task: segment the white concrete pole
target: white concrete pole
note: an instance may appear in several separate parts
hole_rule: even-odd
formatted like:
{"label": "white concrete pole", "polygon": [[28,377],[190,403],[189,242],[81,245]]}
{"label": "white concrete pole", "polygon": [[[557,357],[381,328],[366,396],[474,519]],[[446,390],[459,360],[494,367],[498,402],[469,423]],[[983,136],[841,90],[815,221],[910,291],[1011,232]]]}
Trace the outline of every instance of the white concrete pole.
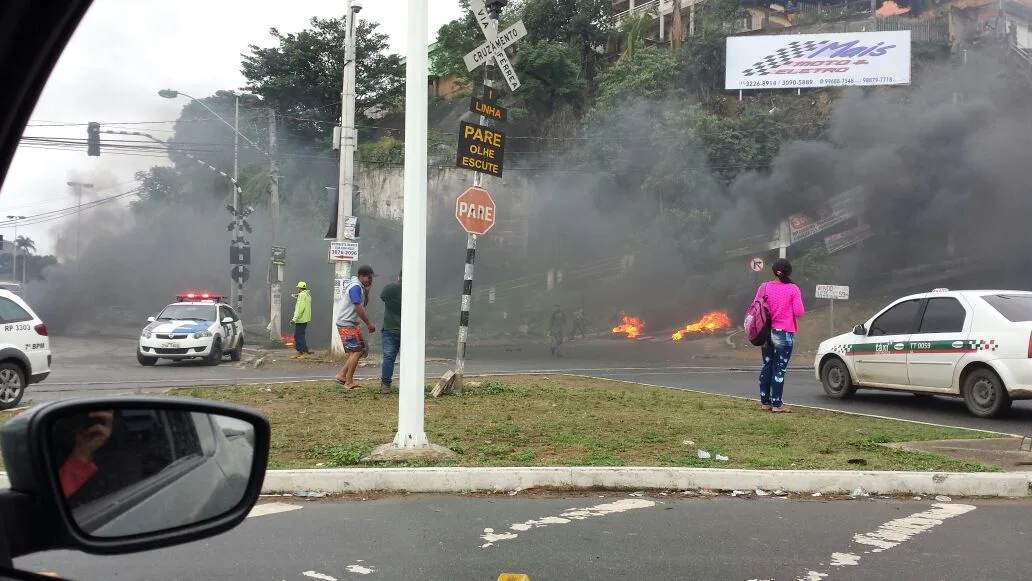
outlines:
{"label": "white concrete pole", "polygon": [[398,431],[393,444],[399,448],[419,448],[429,446],[424,427],[425,338],[427,203],[427,185],[428,73],[428,0],[408,0],[408,11],[406,73],[405,135],[403,229],[403,252],[402,269],[404,273],[402,304]]}

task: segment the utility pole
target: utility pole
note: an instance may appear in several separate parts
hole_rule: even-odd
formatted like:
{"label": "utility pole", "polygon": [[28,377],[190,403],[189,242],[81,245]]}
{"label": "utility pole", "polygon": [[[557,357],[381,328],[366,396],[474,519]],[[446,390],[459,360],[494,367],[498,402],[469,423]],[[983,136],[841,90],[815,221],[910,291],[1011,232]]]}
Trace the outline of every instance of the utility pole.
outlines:
{"label": "utility pole", "polygon": [[[25,219],[25,216],[8,215],[7,218],[14,221],[14,238],[13,247],[12,270],[12,282],[16,282],[18,280],[17,271],[18,245],[18,224],[19,220]],[[23,276],[23,280],[22,284],[24,285],[24,273]]]}
{"label": "utility pole", "polygon": [[[270,203],[272,223],[272,247],[279,246],[280,224],[279,175],[276,155],[277,151],[277,123],[275,111],[268,108],[270,173]],[[281,308],[282,303],[281,290],[282,268],[275,264],[270,264],[270,339],[276,341],[282,337]]]}
{"label": "utility pole", "polygon": [[74,181],[70,181],[66,184],[75,189],[77,196],[77,221],[76,244],[76,260],[78,265],[81,255],[81,219],[82,201],[83,189],[90,189],[95,186],[91,183],[87,183]]}
{"label": "utility pole", "polygon": [[[231,194],[233,202],[233,208],[234,216],[238,216],[240,212],[240,190],[237,185],[239,178],[239,105],[240,99],[239,95],[234,93],[235,105],[234,128],[234,147],[233,178],[231,184]],[[239,298],[242,294],[242,286],[239,282],[235,282],[231,275],[230,286],[230,303],[239,316],[240,305],[238,304]],[[233,236],[235,238],[241,235],[241,222],[239,218],[235,218],[236,230]]]}
{"label": "utility pole", "polygon": [[[338,200],[336,230],[336,242],[345,242],[345,228],[347,217],[353,216],[354,172],[354,155],[357,144],[357,138],[355,126],[355,111],[356,91],[355,87],[356,61],[356,26],[357,15],[362,7],[360,0],[348,0],[347,5],[346,25],[345,62],[343,74],[340,158],[338,189]],[[333,314],[334,322],[344,302],[343,290],[351,278],[351,263],[347,261],[336,261],[334,265]],[[335,325],[331,325],[331,353],[343,353],[343,345],[337,332]]]}

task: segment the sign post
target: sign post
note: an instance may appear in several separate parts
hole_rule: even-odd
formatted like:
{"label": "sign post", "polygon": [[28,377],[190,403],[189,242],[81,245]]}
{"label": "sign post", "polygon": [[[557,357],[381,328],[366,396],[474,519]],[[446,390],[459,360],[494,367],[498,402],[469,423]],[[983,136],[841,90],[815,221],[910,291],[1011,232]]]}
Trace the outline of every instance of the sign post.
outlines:
{"label": "sign post", "polygon": [[504,50],[526,36],[528,31],[521,20],[499,33],[498,20],[503,2],[488,0],[489,9],[484,0],[471,0],[470,8],[487,41],[463,57],[469,72],[484,65],[484,90],[481,98],[471,97],[469,111],[480,114],[479,123],[460,122],[456,162],[457,167],[474,171],[473,185],[456,199],[456,218],[467,233],[467,243],[456,355],[455,369],[445,374],[431,393],[435,398],[449,388],[461,392],[465,365],[470,306],[472,301],[472,285],[477,239],[493,227],[496,219],[496,207],[488,191],[482,187],[484,174],[501,177],[504,163],[505,133],[488,125],[492,121],[506,121],[508,110],[498,105],[496,92],[491,81],[491,61],[496,63],[511,92],[516,91],[521,85],[514,68]]}
{"label": "sign post", "polygon": [[849,286],[825,285],[816,285],[816,298],[821,299],[828,299],[830,303],[829,318],[830,336],[835,336],[834,317],[834,303],[836,299],[843,300],[848,300],[849,296]]}
{"label": "sign post", "polygon": [[765,265],[763,259],[759,257],[753,257],[750,261],[750,269],[754,272],[760,273],[763,270]]}

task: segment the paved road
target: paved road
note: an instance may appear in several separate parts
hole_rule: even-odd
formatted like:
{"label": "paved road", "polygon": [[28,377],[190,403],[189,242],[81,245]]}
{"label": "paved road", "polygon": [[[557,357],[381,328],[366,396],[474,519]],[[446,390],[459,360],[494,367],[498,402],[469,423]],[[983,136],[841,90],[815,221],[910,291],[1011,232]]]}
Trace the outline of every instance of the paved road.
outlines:
{"label": "paved road", "polygon": [[1032,538],[1032,504],[1026,502],[855,500],[826,501],[777,499],[687,498],[672,496],[631,497],[625,494],[566,498],[496,498],[417,496],[366,501],[305,503],[296,508],[280,501],[264,509],[273,513],[255,517],[222,536],[170,549],[115,557],[88,556],[70,552],[53,552],[16,560],[16,566],[34,571],[53,571],[82,581],[193,579],[292,581],[367,579],[494,580],[501,572],[522,571],[534,581],[601,579],[797,580],[831,581],[904,578],[915,581],[954,579],[1027,579],[1028,538]]}
{"label": "paved road", "polygon": [[[604,341],[589,341],[568,345],[564,358],[551,358],[544,346],[482,347],[472,350],[467,369],[470,374],[519,372],[563,372],[753,398],[756,392],[756,367],[748,363],[685,356],[679,345]],[[92,340],[57,337],[53,340],[54,370],[47,382],[31,387],[26,398],[33,402],[65,397],[132,393],[137,390],[159,390],[165,387],[301,380],[327,378],[335,371],[331,366],[311,364],[274,365],[269,368],[242,368],[229,362],[217,367],[207,367],[194,362],[164,363],[146,369],[135,362],[133,340]],[[805,365],[811,363],[802,356],[788,376],[785,399],[789,404],[815,406],[839,410],[1026,435],[1032,432],[1032,401],[1016,402],[1008,416],[994,420],[979,419],[969,415],[959,398],[918,398],[913,395],[861,390],[853,400],[841,401],[828,398]],[[450,364],[430,362],[427,367],[427,378],[438,378]],[[379,375],[375,369],[360,369],[359,377],[368,379]],[[447,358],[449,351],[430,349],[428,355]]]}

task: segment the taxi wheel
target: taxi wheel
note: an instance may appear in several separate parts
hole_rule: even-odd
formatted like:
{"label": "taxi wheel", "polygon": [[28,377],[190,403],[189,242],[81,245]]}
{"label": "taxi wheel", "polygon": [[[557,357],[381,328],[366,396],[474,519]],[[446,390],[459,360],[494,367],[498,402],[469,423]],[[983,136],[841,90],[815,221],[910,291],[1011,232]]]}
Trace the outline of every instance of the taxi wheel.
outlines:
{"label": "taxi wheel", "polygon": [[213,341],[210,353],[205,362],[209,365],[215,366],[220,364],[223,357],[223,352],[221,339],[216,337]]}
{"label": "taxi wheel", "polygon": [[836,399],[843,399],[851,397],[855,394],[857,388],[853,384],[848,369],[843,361],[837,358],[831,358],[823,366],[821,372],[822,385],[827,395]]}
{"label": "taxi wheel", "polygon": [[966,406],[971,414],[978,417],[987,418],[995,417],[1008,409],[1012,402],[1000,377],[990,369],[980,368],[970,372],[965,379],[963,393]]}

